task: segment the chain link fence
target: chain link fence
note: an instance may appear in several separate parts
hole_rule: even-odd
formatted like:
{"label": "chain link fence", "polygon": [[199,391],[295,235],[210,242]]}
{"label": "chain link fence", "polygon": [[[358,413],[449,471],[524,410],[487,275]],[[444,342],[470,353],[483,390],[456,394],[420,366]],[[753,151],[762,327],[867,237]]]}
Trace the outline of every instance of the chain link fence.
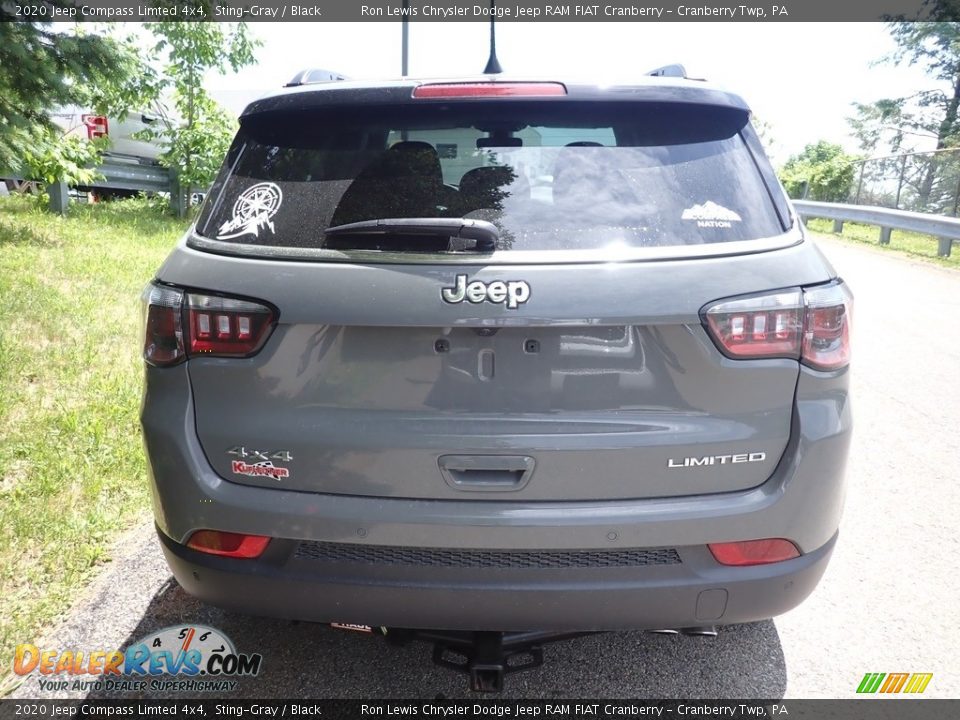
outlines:
{"label": "chain link fence", "polygon": [[868,205],[933,214],[957,217],[960,206],[960,148],[936,151],[911,153],[872,158],[855,162],[855,173],[848,200],[851,204]]}

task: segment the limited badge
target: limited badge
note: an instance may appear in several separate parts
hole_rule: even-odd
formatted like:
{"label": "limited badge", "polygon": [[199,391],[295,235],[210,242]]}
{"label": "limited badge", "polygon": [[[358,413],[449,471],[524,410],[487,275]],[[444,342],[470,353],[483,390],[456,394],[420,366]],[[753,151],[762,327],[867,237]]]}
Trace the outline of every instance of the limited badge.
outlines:
{"label": "limited badge", "polygon": [[239,195],[233,207],[231,219],[220,225],[217,239],[228,240],[247,235],[259,236],[261,230],[268,228],[272,234],[275,230],[272,219],[279,209],[282,202],[282,191],[275,183],[265,182],[251,186]]}
{"label": "limited badge", "polygon": [[681,220],[695,220],[699,228],[731,228],[733,222],[741,222],[742,218],[737,213],[711,201],[682,210]]}

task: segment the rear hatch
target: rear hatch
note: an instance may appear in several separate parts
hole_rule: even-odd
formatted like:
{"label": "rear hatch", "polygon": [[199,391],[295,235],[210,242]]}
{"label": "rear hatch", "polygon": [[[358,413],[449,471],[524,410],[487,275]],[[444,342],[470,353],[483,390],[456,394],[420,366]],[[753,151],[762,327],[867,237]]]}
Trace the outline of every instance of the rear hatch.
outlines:
{"label": "rear hatch", "polygon": [[650,100],[638,95],[582,98],[566,89],[557,97],[451,97],[378,103],[356,95],[299,107],[291,101],[247,115],[189,242],[169,259],[158,277],[209,296],[220,294],[260,302],[277,323],[259,352],[246,358],[192,357],[188,363],[199,439],[212,467],[229,481],[313,492],[431,499],[574,500],[650,498],[734,491],[758,485],[770,476],[788,444],[798,363],[790,358],[734,360],[722,354],[701,323],[701,310],[719,299],[825,281],[829,272],[789,225],[787,206],[748,124],[748,114],[735,98],[711,95],[709,102]]}

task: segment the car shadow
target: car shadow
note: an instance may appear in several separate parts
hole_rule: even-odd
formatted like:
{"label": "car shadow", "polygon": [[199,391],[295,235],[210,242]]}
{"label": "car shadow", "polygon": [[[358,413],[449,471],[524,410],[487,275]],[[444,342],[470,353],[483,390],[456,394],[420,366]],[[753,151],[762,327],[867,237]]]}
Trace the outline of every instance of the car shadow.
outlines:
{"label": "car shadow", "polygon": [[[782,699],[786,688],[785,660],[777,629],[772,621],[721,628],[716,638],[629,632],[606,633],[545,645],[543,667],[508,675],[502,695],[476,695],[468,690],[467,676],[432,664],[432,647],[422,641],[395,647],[372,635],[333,629],[325,625],[244,616],[209,606],[186,594],[171,576],[157,592],[124,647],[164,627],[186,624],[202,624],[218,629],[233,641],[238,653],[262,653],[264,657],[258,676],[240,679],[230,698],[420,698],[639,698]],[[91,691],[90,698],[179,697],[166,692],[112,693]],[[182,696],[203,697],[202,693],[190,692]]]}

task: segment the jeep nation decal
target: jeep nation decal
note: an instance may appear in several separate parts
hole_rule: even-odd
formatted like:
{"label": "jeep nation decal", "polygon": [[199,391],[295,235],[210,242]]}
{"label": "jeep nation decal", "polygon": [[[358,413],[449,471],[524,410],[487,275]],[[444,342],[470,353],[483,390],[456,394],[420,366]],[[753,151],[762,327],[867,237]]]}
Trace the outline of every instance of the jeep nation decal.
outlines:
{"label": "jeep nation decal", "polygon": [[468,282],[467,274],[460,274],[456,276],[454,287],[441,288],[441,296],[444,301],[451,304],[458,304],[465,300],[474,304],[489,302],[497,304],[505,304],[507,309],[516,309],[530,298],[531,290],[527,282],[523,281],[494,281],[488,284],[478,280]]}

